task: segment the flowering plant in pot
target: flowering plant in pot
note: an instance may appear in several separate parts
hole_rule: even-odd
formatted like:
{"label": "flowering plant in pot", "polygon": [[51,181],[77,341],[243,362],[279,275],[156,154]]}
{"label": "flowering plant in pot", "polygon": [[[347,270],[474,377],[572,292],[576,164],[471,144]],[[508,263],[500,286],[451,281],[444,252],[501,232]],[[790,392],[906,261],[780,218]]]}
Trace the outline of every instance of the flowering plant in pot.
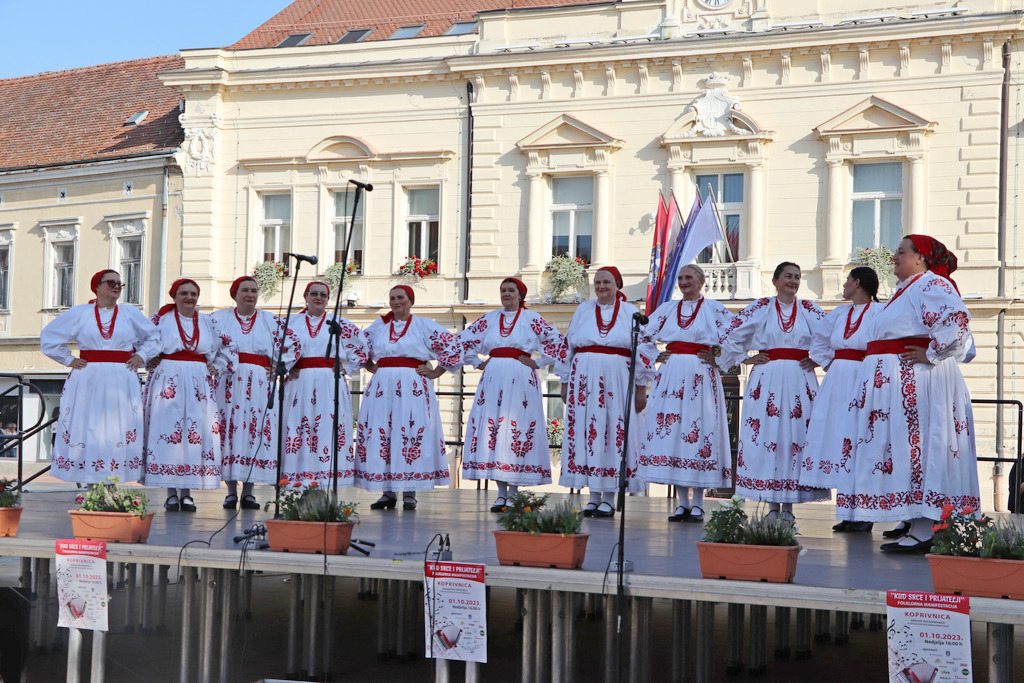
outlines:
{"label": "flowering plant in pot", "polygon": [[399,265],[397,274],[403,276],[403,279],[410,279],[416,281],[437,273],[437,263],[432,259],[422,259],[418,257],[408,257],[404,262]]}
{"label": "flowering plant in pot", "polygon": [[743,509],[743,499],[736,497],[712,511],[704,527],[704,541],[696,542],[702,575],[706,578],[717,578],[774,582],[791,582],[795,573],[797,560],[801,548],[796,540],[797,530],[794,522],[769,513],[758,511],[750,518]]}
{"label": "flowering plant in pot", "polygon": [[77,539],[135,543],[142,543],[147,540],[154,515],[148,511],[148,500],[141,490],[119,486],[119,477],[109,477],[104,481],[90,485],[86,492],[77,496],[75,502],[80,505],[80,509],[70,511],[73,535]]}
{"label": "flowering plant in pot", "polygon": [[[345,554],[350,544],[353,526],[360,521],[355,502],[345,502],[323,489],[314,481],[305,486],[300,482],[292,482],[285,478],[279,482],[278,506],[280,518],[265,520],[268,542],[272,550],[334,554]],[[269,501],[265,507],[267,511],[273,503]]]}
{"label": "flowering plant in pot", "polygon": [[17,481],[12,479],[0,479],[0,536],[15,536],[18,530],[21,514],[23,510],[20,504],[21,494]]}
{"label": "flowering plant in pot", "polygon": [[587,272],[588,260],[582,257],[572,257],[567,254],[553,257],[545,266],[547,277],[549,283],[548,294],[554,303],[560,302],[567,294],[585,289],[588,283]]}
{"label": "flowering plant in pot", "polygon": [[538,496],[528,491],[520,491],[510,498],[503,510],[504,514],[498,520],[504,530],[493,530],[499,564],[542,567],[579,568],[584,558],[589,534],[581,534],[582,516],[567,500],[553,507],[546,507],[548,495]]}
{"label": "flowering plant in pot", "polygon": [[268,300],[279,292],[281,280],[289,276],[289,271],[287,263],[270,261],[264,261],[256,264],[253,271],[252,275],[257,284],[259,294],[264,300]]}
{"label": "flowering plant in pot", "polygon": [[928,555],[935,592],[954,593],[983,597],[1024,599],[1024,528],[1012,521],[993,522],[991,518],[977,513],[973,507],[967,506],[960,508],[948,504],[943,507],[940,519],[933,527],[932,553]]}

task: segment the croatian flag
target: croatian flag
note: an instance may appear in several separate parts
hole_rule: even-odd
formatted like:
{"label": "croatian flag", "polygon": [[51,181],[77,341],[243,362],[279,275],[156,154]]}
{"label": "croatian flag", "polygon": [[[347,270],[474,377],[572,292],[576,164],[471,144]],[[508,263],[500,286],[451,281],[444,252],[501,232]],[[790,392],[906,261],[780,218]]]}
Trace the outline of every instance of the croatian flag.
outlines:
{"label": "croatian flag", "polygon": [[681,259],[683,249],[689,234],[690,228],[701,207],[700,194],[696,193],[692,206],[685,221],[681,219],[674,195],[670,201],[670,210],[674,210],[670,218],[671,224],[678,224],[679,230],[673,231],[676,236],[675,242],[669,242],[671,249],[667,259],[668,263],[665,273],[665,281],[668,285],[661,289],[658,305],[671,300],[675,291],[675,281],[680,267],[686,264]]}
{"label": "croatian flag", "polygon": [[661,194],[659,193],[658,205],[656,214],[649,275],[649,281],[647,290],[645,314],[650,314],[656,302],[659,292],[661,283],[659,276],[663,269],[663,250],[668,222],[668,209]]}

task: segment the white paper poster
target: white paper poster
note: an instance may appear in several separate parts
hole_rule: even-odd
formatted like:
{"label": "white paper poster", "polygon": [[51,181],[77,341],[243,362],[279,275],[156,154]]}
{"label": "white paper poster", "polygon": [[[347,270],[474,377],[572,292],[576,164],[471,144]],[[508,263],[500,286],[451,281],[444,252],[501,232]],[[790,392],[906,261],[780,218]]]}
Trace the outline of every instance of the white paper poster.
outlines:
{"label": "white paper poster", "polygon": [[106,542],[100,541],[56,540],[56,565],[59,626],[73,628],[104,631],[108,630],[108,597],[106,571]]}
{"label": "white paper poster", "polygon": [[968,596],[925,593],[887,591],[888,651],[889,679],[891,683],[947,683],[972,681],[969,605]]}
{"label": "white paper poster", "polygon": [[424,586],[426,638],[427,657],[485,663],[487,646],[486,615],[485,566],[478,564],[443,562],[427,562],[425,566]]}

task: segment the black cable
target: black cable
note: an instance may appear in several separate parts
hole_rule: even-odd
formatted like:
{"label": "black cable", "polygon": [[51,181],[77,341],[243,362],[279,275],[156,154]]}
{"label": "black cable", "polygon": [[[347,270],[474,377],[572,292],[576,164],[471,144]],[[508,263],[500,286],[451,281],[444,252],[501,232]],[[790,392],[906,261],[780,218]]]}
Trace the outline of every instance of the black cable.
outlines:
{"label": "black cable", "polygon": [[[436,603],[436,577],[433,577],[430,590],[430,606],[429,615],[425,615],[425,620],[427,620],[430,626],[428,630],[429,634],[430,651],[429,654],[430,658],[434,658],[434,634]],[[435,540],[439,540],[439,550],[442,546],[444,539],[440,533],[435,533],[428,543],[424,550],[424,570],[428,562],[428,553]],[[436,666],[435,668],[435,681],[436,679]],[[438,558],[441,556],[439,552]]]}

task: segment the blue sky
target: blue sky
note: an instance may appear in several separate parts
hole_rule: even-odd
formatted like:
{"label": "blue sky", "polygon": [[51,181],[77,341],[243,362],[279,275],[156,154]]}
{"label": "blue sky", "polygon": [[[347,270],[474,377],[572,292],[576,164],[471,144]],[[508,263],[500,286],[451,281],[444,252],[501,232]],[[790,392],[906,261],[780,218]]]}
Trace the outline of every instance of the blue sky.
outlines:
{"label": "blue sky", "polygon": [[172,2],[114,2],[110,0],[0,0],[0,29],[5,37],[0,42],[0,79],[150,56],[173,54],[182,49],[223,46],[233,43],[288,5],[291,0],[176,0]]}

